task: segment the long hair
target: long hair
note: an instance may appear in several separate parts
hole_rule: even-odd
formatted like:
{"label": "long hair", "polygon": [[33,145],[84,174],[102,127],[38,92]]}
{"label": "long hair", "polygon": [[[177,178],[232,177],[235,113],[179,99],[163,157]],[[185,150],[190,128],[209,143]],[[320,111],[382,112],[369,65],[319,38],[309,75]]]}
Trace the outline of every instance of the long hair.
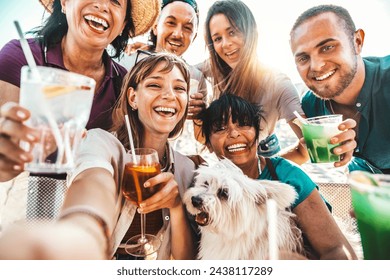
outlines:
{"label": "long hair", "polygon": [[[53,3],[53,9],[51,14],[46,20],[43,26],[33,29],[30,33],[34,34],[41,43],[45,46],[49,48],[54,45],[59,43],[62,39],[68,32],[68,25],[65,14],[63,14],[61,10],[62,8],[60,0],[55,0]],[[133,37],[135,33],[135,27],[131,15],[131,1],[128,1],[125,20],[127,22],[123,30],[122,34],[116,37],[111,43],[113,48],[112,57],[117,59],[122,54],[126,47],[129,37]]]}
{"label": "long hair", "polygon": [[[262,82],[264,71],[259,62],[257,53],[258,39],[258,33],[256,21],[250,9],[240,0],[222,0],[214,3],[208,11],[205,23],[205,40],[209,50],[211,71],[214,79],[214,85],[217,90],[214,90],[215,98],[219,98],[220,92],[230,92],[247,99],[252,102],[256,102],[256,96],[264,91],[262,84],[265,82]],[[210,31],[210,21],[213,16],[218,14],[224,14],[231,25],[243,35],[245,43],[241,52],[240,60],[234,70],[216,53]]]}
{"label": "long hair", "polygon": [[210,137],[214,129],[226,125],[231,117],[233,123],[237,123],[242,126],[249,126],[254,128],[256,132],[253,145],[259,137],[260,131],[260,121],[262,117],[262,113],[261,106],[257,104],[248,102],[248,101],[240,97],[230,93],[223,93],[220,98],[213,101],[207,109],[200,114],[200,118],[202,121],[202,132],[205,138],[205,144],[210,144]]}
{"label": "long hair", "polygon": [[[123,144],[126,148],[130,148],[127,128],[125,122],[125,115],[128,115],[135,147],[143,147],[145,130],[143,125],[138,116],[138,111],[133,111],[129,104],[127,96],[128,88],[132,87],[135,90],[137,90],[138,85],[150,75],[155,70],[157,66],[163,62],[164,66],[161,72],[166,73],[170,72],[175,67],[177,67],[183,75],[187,85],[187,95],[190,87],[190,73],[187,64],[181,59],[174,54],[164,53],[156,53],[144,58],[140,61],[128,72],[124,78],[119,99],[113,111],[113,126],[110,131],[115,132],[117,137]],[[170,133],[169,138],[175,137],[181,133],[186,119],[188,109],[188,105],[187,105],[184,116]]]}

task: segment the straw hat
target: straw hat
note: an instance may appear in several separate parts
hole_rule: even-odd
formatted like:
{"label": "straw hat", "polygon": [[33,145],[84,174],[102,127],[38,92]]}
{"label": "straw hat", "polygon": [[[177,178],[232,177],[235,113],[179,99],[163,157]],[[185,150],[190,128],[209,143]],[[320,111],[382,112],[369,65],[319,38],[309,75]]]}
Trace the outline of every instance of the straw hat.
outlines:
{"label": "straw hat", "polygon": [[[132,9],[131,14],[135,27],[135,36],[141,35],[149,31],[155,22],[159,14],[161,6],[161,0],[130,0]],[[40,2],[45,8],[48,12],[52,12],[52,7],[54,0],[39,0]]]}

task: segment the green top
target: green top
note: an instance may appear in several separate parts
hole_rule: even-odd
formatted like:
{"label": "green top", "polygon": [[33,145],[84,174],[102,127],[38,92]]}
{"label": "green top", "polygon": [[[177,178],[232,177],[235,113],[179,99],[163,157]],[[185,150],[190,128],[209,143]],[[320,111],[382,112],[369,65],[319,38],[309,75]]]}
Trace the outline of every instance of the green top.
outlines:
{"label": "green top", "polygon": [[[275,170],[275,172],[280,182],[288,184],[294,187],[298,195],[297,198],[290,208],[293,208],[298,205],[308,197],[314,189],[318,187],[311,179],[299,166],[292,162],[281,157],[274,157],[270,158]],[[258,179],[262,180],[273,180],[271,173],[266,165]],[[331,206],[323,197],[323,199],[327,206],[330,211],[333,210]]]}
{"label": "green top", "polygon": [[[390,56],[384,57],[368,57],[363,59],[365,66],[366,77],[363,86],[355,103],[357,109],[361,115],[358,130],[357,141],[358,145],[354,152],[354,157],[348,166],[350,171],[357,170],[363,170],[374,173],[385,173],[390,172],[390,130],[389,126],[390,108]],[[301,103],[306,116],[311,117],[331,114],[330,110],[326,106],[328,102],[315,96],[312,91],[308,91],[302,98]]]}

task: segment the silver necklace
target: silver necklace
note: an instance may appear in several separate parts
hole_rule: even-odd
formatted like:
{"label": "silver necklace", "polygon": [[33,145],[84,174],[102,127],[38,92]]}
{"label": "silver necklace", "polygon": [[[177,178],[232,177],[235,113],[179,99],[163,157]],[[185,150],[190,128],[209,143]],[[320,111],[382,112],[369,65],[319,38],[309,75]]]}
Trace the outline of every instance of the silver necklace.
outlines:
{"label": "silver necklace", "polygon": [[260,157],[258,157],[258,173],[259,171],[258,179],[262,173],[261,162]]}

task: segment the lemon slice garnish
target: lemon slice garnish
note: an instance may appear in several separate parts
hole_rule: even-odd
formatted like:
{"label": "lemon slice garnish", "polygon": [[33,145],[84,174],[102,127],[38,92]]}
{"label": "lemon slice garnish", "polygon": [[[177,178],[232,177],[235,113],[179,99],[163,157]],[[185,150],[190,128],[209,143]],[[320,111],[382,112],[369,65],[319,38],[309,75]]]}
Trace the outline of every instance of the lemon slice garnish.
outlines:
{"label": "lemon slice garnish", "polygon": [[69,86],[51,85],[47,85],[49,86],[44,86],[42,89],[42,91],[46,98],[51,98],[62,95],[66,94],[72,91],[74,91],[79,87],[73,86]]}
{"label": "lemon slice garnish", "polygon": [[46,98],[52,98],[58,96],[63,95],[76,90],[90,90],[91,88],[87,86],[71,86],[53,85],[47,85],[42,88],[42,91]]}

